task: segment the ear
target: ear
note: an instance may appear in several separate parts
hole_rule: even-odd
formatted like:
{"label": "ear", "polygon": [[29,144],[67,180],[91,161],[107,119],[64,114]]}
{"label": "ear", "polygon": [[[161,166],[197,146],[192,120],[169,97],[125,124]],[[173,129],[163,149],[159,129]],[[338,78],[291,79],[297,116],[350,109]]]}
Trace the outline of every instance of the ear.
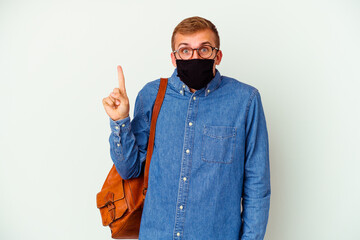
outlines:
{"label": "ear", "polygon": [[219,65],[222,59],[222,55],[223,57],[222,52],[220,49],[217,53],[215,60],[215,64],[218,65]]}
{"label": "ear", "polygon": [[176,62],[175,56],[173,52],[171,52],[171,57],[172,63],[175,68],[177,67]]}

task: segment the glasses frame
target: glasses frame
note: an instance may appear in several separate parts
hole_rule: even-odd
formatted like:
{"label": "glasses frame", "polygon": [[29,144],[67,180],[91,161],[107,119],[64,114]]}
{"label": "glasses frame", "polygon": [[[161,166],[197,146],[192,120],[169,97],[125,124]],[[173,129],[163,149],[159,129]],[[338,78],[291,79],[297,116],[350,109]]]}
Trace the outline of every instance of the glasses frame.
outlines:
{"label": "glasses frame", "polygon": [[175,58],[175,59],[179,59],[176,56],[176,54],[177,52],[181,60],[187,60],[192,59],[194,52],[194,50],[196,50],[198,55],[201,59],[211,59],[211,58],[205,58],[201,57],[201,55],[199,53],[199,49],[203,47],[208,46],[212,49],[212,51],[210,57],[213,53],[215,49],[216,51],[214,58],[212,58],[213,59],[217,58],[216,57],[216,55],[219,50],[219,48],[214,47],[210,45],[205,45],[201,46],[197,48],[192,48],[188,47],[186,48],[192,49],[192,53],[190,58],[186,59],[181,58],[180,53],[179,55],[179,50],[185,47],[182,47],[177,50],[173,51]]}

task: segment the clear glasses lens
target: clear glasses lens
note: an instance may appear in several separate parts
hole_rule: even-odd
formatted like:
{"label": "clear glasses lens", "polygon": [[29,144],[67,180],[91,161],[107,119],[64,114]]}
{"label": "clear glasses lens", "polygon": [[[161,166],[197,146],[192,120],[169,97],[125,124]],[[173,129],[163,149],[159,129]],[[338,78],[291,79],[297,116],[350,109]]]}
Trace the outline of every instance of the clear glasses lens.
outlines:
{"label": "clear glasses lens", "polygon": [[198,54],[199,52],[200,57],[205,58],[209,58],[212,54],[212,48],[209,46],[203,46],[198,49]]}
{"label": "clear glasses lens", "polygon": [[178,51],[179,55],[181,58],[182,59],[187,60],[185,59],[190,59],[192,56],[192,52],[193,50],[191,48],[187,47],[182,47],[184,48],[180,48]]}

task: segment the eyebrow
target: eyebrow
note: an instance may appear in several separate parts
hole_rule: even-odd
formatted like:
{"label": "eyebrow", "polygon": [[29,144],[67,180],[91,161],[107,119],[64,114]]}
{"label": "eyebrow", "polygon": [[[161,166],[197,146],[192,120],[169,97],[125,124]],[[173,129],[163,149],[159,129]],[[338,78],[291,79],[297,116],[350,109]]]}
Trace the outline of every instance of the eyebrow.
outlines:
{"label": "eyebrow", "polygon": [[[208,41],[204,42],[203,42],[199,45],[201,46],[202,45],[206,45],[207,44],[211,45],[212,44]],[[186,43],[180,43],[178,46],[178,48],[182,45],[188,46],[190,44]]]}

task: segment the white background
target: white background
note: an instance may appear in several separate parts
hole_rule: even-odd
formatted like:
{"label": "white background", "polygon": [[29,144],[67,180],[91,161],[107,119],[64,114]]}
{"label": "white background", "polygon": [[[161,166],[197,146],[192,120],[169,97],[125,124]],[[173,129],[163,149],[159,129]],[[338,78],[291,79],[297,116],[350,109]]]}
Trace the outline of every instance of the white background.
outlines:
{"label": "white background", "polygon": [[127,91],[130,101],[130,116],[132,117],[135,98],[139,90],[148,82],[161,77],[169,77],[173,69],[170,59],[170,40],[173,29],[184,18],[197,15],[207,18],[213,22],[219,30],[224,57],[219,69],[220,73],[259,88],[265,112],[269,134],[272,190],[270,216],[265,240],[335,239],[360,239],[360,177],[359,130],[360,118],[359,74],[360,62],[360,1],[350,0],[202,1],[108,1],[75,0],[69,1],[34,0],[30,1],[0,0],[0,105],[1,109],[0,128],[0,239],[8,240],[17,239],[51,240],[76,239],[110,239],[110,230],[102,226],[99,211],[96,207],[96,197],[111,166],[108,138],[110,133],[109,121],[101,102],[117,85],[116,64],[123,66]]}

